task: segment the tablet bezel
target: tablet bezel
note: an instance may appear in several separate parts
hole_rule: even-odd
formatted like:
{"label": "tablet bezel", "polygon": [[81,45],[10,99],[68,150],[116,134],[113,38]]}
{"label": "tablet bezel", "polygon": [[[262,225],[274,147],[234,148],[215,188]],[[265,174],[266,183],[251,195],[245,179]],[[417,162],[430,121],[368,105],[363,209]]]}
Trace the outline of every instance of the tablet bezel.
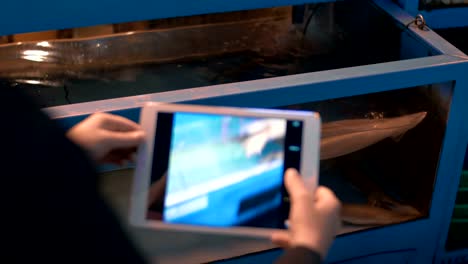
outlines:
{"label": "tablet bezel", "polygon": [[147,136],[145,141],[138,147],[137,159],[133,182],[130,205],[130,224],[134,226],[158,229],[203,233],[256,237],[264,238],[269,237],[274,229],[269,228],[237,226],[233,227],[211,227],[169,223],[158,220],[151,220],[146,218],[148,197],[152,169],[153,153],[155,141],[155,135],[157,123],[157,117],[159,112],[173,113],[178,112],[199,113],[253,117],[279,118],[291,120],[299,120],[303,122],[302,141],[301,151],[300,172],[308,188],[312,191],[316,188],[318,181],[321,121],[318,113],[305,111],[227,107],[193,105],[166,103],[159,103],[151,102],[144,105],[141,110],[140,117],[140,124],[142,128]]}

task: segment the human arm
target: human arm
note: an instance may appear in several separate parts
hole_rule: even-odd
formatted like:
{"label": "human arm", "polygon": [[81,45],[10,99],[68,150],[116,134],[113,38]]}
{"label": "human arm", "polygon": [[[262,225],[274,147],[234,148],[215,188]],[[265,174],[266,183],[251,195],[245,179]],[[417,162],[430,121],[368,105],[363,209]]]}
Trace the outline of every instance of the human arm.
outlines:
{"label": "human arm", "polygon": [[0,162],[3,176],[1,198],[5,202],[3,206],[0,229],[4,243],[0,259],[0,263],[23,263],[36,262],[59,263],[78,262],[83,263],[92,262],[113,263],[144,263],[143,259],[107,203],[99,192],[97,176],[92,165],[82,151],[65,137],[62,129],[49,119],[30,98],[22,94],[20,90],[0,82],[3,102],[0,106],[0,110],[4,114],[2,120],[4,126],[0,130],[0,137],[3,141],[2,150],[6,153]]}
{"label": "human arm", "polygon": [[285,254],[278,259],[277,264],[290,263],[318,263],[324,260],[331,245],[340,227],[341,223],[339,218],[340,208],[340,202],[329,188],[319,186],[314,193],[309,191],[296,170],[288,169],[285,175],[285,185],[290,196],[291,206],[289,218],[289,230],[281,230],[273,233],[271,238],[274,243],[286,249]]}

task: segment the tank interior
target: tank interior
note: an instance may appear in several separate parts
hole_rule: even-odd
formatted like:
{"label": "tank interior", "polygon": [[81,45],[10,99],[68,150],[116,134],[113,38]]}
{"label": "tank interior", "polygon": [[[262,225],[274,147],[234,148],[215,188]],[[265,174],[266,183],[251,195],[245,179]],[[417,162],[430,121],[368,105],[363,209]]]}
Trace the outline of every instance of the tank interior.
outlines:
{"label": "tank interior", "polygon": [[[15,42],[10,38],[3,38],[4,44],[0,45],[0,77],[34,97],[42,107],[48,107],[152,93],[171,91],[196,87],[230,83],[408,59],[437,54],[407,32],[403,26],[399,26],[384,12],[368,1],[353,0],[309,5],[298,8],[287,7],[140,22],[136,24],[112,25],[112,30],[97,36],[85,35],[84,31],[62,30],[52,39],[36,41]],[[453,83],[447,82],[384,92],[296,105],[277,106],[281,108],[311,110],[319,112],[324,123],[322,133],[320,183],[333,189],[344,204],[342,218],[347,232],[378,227],[427,217],[429,210],[451,99]],[[408,46],[415,47],[419,52],[410,52]],[[358,14],[362,14],[359,20],[353,18]]]}
{"label": "tank interior", "polygon": [[[238,82],[385,62],[435,55],[433,51],[407,32],[403,26],[396,25],[392,18],[369,1],[354,0],[332,3],[320,3],[297,7],[284,7],[140,22],[96,28],[96,32],[102,31],[103,35],[90,35],[86,29],[59,30],[52,40],[13,42],[0,45],[0,77],[8,80],[18,89],[22,89],[36,98],[42,107],[46,107],[175,90],[219,84]],[[361,20],[354,19],[359,13]]]}
{"label": "tank interior", "polygon": [[452,94],[451,83],[443,83],[392,91],[281,107],[289,109],[311,110],[319,112],[322,118],[322,129],[320,183],[333,189],[343,203],[342,220],[350,230],[365,229],[427,217],[430,207],[434,181],[436,176],[439,158]]}

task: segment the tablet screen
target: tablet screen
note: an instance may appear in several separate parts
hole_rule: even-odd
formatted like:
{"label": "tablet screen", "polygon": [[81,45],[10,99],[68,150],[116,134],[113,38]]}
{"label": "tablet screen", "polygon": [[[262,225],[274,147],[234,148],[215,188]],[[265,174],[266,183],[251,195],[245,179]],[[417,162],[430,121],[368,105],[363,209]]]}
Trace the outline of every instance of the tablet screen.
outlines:
{"label": "tablet screen", "polygon": [[218,227],[241,226],[283,228],[289,212],[287,194],[283,185],[283,177],[285,169],[292,167],[299,170],[302,140],[302,121],[281,119],[218,115],[214,114],[179,112],[175,113],[160,113],[157,117],[157,121],[148,205],[147,218],[172,223]]}

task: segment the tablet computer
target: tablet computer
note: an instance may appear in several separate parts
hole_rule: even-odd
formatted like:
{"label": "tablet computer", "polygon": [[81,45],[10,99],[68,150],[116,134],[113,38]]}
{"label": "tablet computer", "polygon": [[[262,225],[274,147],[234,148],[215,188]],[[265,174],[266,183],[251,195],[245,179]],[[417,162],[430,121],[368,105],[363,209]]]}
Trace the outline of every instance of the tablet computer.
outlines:
{"label": "tablet computer", "polygon": [[146,134],[146,139],[138,149],[130,209],[130,223],[135,226],[165,229],[262,237],[270,236],[272,229],[285,229],[289,211],[289,198],[283,182],[285,169],[295,168],[300,172],[308,187],[312,189],[316,187],[318,180],[320,134],[320,116],[315,112],[208,106],[160,103],[148,103],[141,110],[140,123]]}

